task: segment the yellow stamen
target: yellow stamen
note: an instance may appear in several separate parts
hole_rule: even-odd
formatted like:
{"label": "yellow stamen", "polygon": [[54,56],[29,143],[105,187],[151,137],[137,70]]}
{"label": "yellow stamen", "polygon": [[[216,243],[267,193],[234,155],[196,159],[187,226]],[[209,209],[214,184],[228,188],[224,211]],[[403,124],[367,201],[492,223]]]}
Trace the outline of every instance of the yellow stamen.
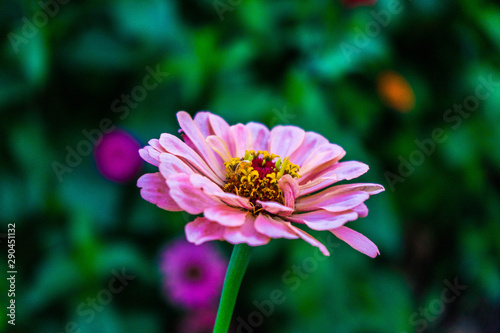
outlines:
{"label": "yellow stamen", "polygon": [[275,201],[284,204],[284,196],[278,185],[280,178],[287,174],[295,178],[300,177],[299,173],[300,169],[298,166],[290,162],[287,156],[281,163],[281,157],[274,154],[270,154],[266,151],[245,151],[244,158],[233,158],[224,163],[226,170],[226,183],[222,189],[226,192],[233,193],[237,195],[249,198],[253,208],[252,212],[255,214],[262,209],[256,202],[257,200],[264,201]]}

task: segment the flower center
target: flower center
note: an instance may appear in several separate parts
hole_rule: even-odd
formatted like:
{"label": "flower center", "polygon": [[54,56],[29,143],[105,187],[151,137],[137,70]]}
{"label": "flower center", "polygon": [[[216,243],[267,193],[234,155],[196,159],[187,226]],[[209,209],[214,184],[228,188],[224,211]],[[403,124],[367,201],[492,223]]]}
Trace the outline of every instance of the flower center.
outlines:
{"label": "flower center", "polygon": [[193,266],[188,267],[185,272],[185,274],[188,280],[192,281],[196,281],[200,280],[202,276],[202,272],[200,268],[197,266],[193,265]]}
{"label": "flower center", "polygon": [[249,198],[251,203],[254,207],[255,214],[260,208],[256,201],[275,201],[284,204],[284,199],[283,194],[278,185],[279,180],[283,175],[288,174],[294,178],[301,177],[298,173],[300,169],[297,165],[290,163],[288,156],[282,162],[280,156],[274,154],[270,154],[266,151],[246,151],[244,158],[233,158],[229,161],[224,163],[226,170],[226,183],[222,189],[226,192],[233,193],[237,195]]}

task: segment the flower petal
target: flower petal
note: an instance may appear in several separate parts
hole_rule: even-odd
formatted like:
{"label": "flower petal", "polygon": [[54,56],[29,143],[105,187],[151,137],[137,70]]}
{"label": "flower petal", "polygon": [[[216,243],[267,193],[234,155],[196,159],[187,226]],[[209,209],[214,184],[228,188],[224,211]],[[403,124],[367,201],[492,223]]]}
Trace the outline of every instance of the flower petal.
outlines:
{"label": "flower petal", "polygon": [[284,196],[284,202],[285,206],[290,207],[293,212],[295,205],[295,201],[299,194],[299,188],[297,183],[289,174],[282,176],[279,181],[278,185]]}
{"label": "flower petal", "polygon": [[[326,190],[307,196],[302,196],[299,198],[297,203],[300,208],[305,209],[308,205],[312,207],[318,204],[318,202],[326,200],[330,197],[356,192],[364,192],[370,195],[376,194],[384,191],[384,187],[378,184],[366,183],[357,183],[351,184],[339,185],[328,188]],[[309,193],[308,189],[304,190],[301,186],[301,196]]]}
{"label": "flower petal", "polygon": [[352,209],[362,203],[369,198],[369,194],[362,191],[358,191],[354,192],[350,192],[337,195],[336,193],[324,195],[321,192],[317,194],[298,199],[296,203],[296,211],[310,211],[318,209],[323,209],[332,212],[340,212]]}
{"label": "flower petal", "polygon": [[343,226],[338,228],[333,229],[329,230],[338,238],[342,240],[352,247],[360,252],[369,256],[373,258],[380,254],[378,249],[376,245],[365,236],[349,228]]}
{"label": "flower petal", "polygon": [[217,175],[205,162],[193,149],[189,147],[183,142],[178,138],[170,134],[162,134],[159,141],[166,151],[177,156],[182,158],[189,163],[201,173],[205,175],[215,182],[220,185],[224,184],[224,177]]}
{"label": "flower petal", "polygon": [[165,180],[161,174],[159,172],[153,173],[145,174],[138,179],[137,186],[142,190],[140,192],[142,197],[146,200],[156,205],[160,208],[170,211],[182,211],[182,208],[174,201],[169,192],[169,188]]}
{"label": "flower petal", "polygon": [[158,154],[160,153],[150,146],[146,146],[143,148],[139,149],[139,154],[143,160],[155,166],[159,166],[159,162],[157,158],[153,157],[160,155]]}
{"label": "flower petal", "polygon": [[196,187],[202,190],[206,194],[215,198],[218,198],[227,204],[231,206],[249,209],[253,208],[250,203],[248,198],[243,197],[230,193],[223,192],[221,188],[214,183],[209,179],[201,175],[197,174],[192,174],[190,177],[190,182]]}
{"label": "flower petal", "polygon": [[293,209],[289,207],[283,205],[277,202],[271,201],[265,201],[256,200],[256,203],[260,204],[264,210],[272,214],[279,214],[284,216],[289,215],[293,213]]}
{"label": "flower petal", "polygon": [[317,178],[304,184],[299,185],[299,192],[301,196],[307,195],[308,194],[313,193],[331,185],[337,182],[337,176],[335,175],[330,176],[332,177],[323,177]]}
{"label": "flower petal", "polygon": [[225,229],[225,227],[215,222],[213,222],[203,217],[198,217],[193,221],[185,225],[185,232],[187,240],[192,243],[199,245],[207,241],[218,240],[224,240],[223,236]]}
{"label": "flower petal", "polygon": [[320,249],[320,250],[325,256],[329,256],[330,254],[328,250],[325,245],[324,245],[306,232],[290,224],[287,224],[289,228],[295,232],[301,238],[310,244]]}
{"label": "flower petal", "polygon": [[329,144],[328,140],[324,137],[314,132],[306,132],[302,144],[291,154],[290,159],[291,162],[300,166],[302,166],[303,162],[309,157],[314,154],[316,149],[321,146]]}
{"label": "flower petal", "polygon": [[220,137],[212,135],[212,136],[207,137],[206,141],[213,150],[222,158],[223,162],[227,162],[231,159],[231,155],[227,146],[225,142]]}
{"label": "flower petal", "polygon": [[[190,180],[190,176],[186,174],[177,174],[171,176],[167,179],[167,183],[170,189],[170,195],[182,209],[191,214],[200,214],[207,208],[212,206],[221,204],[221,201],[215,197],[207,194],[201,189],[193,185]],[[191,176],[202,176],[193,173]]]}
{"label": "flower petal", "polygon": [[279,155],[283,159],[290,156],[293,152],[299,148],[302,143],[305,136],[305,131],[299,127],[293,126],[275,126],[271,131],[270,136],[270,140],[268,148],[269,152]]}
{"label": "flower petal", "polygon": [[368,210],[367,206],[363,203],[359,205],[353,208],[352,207],[352,211],[356,212],[360,218],[362,218],[367,216],[369,211]]}
{"label": "flower petal", "polygon": [[280,238],[295,239],[299,238],[295,232],[286,225],[285,226],[284,221],[280,220],[276,220],[264,214],[259,214],[255,221],[255,229],[260,233],[269,237],[274,238]]}
{"label": "flower petal", "polygon": [[231,157],[237,157],[236,155],[235,140],[231,128],[225,120],[219,116],[210,113],[209,120],[212,128],[213,134],[218,136],[223,139],[227,146],[230,153]]}
{"label": "flower petal", "polygon": [[258,246],[267,244],[270,240],[269,237],[259,233],[255,228],[254,224],[255,222],[255,217],[251,214],[247,214],[245,222],[242,226],[238,227],[227,227],[224,232],[224,239],[233,244],[246,243],[252,246]]}
{"label": "flower petal", "polygon": [[172,175],[181,173],[190,174],[194,173],[193,169],[176,156],[169,153],[160,153],[160,161],[159,170],[163,177],[166,179]]}
{"label": "flower petal", "polygon": [[354,211],[350,211],[338,213],[334,213],[323,210],[315,210],[315,211],[299,214],[294,214],[288,217],[288,219],[295,222],[299,221],[306,224],[310,228],[314,230],[319,230],[321,231],[328,230],[342,226],[347,222],[356,220],[358,218],[358,214]]}
{"label": "flower petal", "polygon": [[196,113],[193,119],[194,122],[202,134],[205,138],[209,136],[209,135],[213,135],[212,126],[211,128],[210,119],[211,113],[207,111],[201,111]]}
{"label": "flower petal", "polygon": [[246,126],[242,124],[237,124],[230,127],[233,134],[235,143],[235,153],[234,157],[243,157],[246,150],[252,150],[252,134]]}
{"label": "flower petal", "polygon": [[239,209],[230,207],[226,205],[218,205],[216,206],[212,206],[204,210],[204,216],[208,219],[212,221],[216,222],[224,226],[231,227],[237,227],[243,225],[245,222],[246,215],[250,213],[247,211],[243,211]]}
{"label": "flower petal", "polygon": [[245,125],[250,131],[252,135],[252,148],[255,152],[259,151],[263,151],[267,150],[268,146],[268,142],[270,133],[269,129],[263,124],[252,122],[250,122]]}
{"label": "flower petal", "polygon": [[205,140],[205,138],[194,122],[190,115],[187,112],[181,111],[177,113],[177,117],[179,124],[183,131],[189,138],[201,156],[209,165],[216,174],[223,179],[225,174],[222,167],[222,164],[218,157],[210,147]]}
{"label": "flower petal", "polygon": [[224,192],[220,191],[222,192],[210,192],[209,194],[213,195],[213,196],[218,198],[225,203],[230,206],[234,207],[243,208],[248,210],[252,210],[253,208],[248,198],[239,196],[235,194],[231,193]]}
{"label": "flower petal", "polygon": [[301,167],[300,173],[302,176],[298,182],[302,184],[321,176],[328,176],[324,171],[331,167],[343,157],[345,156],[345,152],[340,146],[333,144],[320,146],[308,159],[307,158]]}

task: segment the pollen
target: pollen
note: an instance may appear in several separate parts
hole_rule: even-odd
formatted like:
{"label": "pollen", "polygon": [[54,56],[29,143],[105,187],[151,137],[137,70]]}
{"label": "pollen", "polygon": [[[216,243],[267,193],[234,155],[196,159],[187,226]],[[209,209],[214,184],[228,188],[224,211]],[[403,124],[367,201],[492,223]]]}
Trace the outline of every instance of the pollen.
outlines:
{"label": "pollen", "polygon": [[244,158],[234,158],[224,163],[226,170],[226,182],[223,188],[225,192],[233,193],[237,195],[249,198],[251,203],[254,207],[254,214],[261,209],[256,201],[274,201],[284,204],[284,196],[278,185],[280,178],[287,174],[294,178],[299,178],[300,167],[290,162],[288,156],[282,161],[280,156],[263,151],[246,151]]}

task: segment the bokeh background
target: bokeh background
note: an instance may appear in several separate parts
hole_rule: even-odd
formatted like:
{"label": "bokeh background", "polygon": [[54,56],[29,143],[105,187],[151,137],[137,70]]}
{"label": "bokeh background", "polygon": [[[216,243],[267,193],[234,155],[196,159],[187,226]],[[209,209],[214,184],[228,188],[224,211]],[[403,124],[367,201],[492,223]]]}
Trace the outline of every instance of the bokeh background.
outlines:
{"label": "bokeh background", "polygon": [[[1,303],[0,332],[210,332],[209,320],[172,301],[165,291],[160,261],[162,248],[183,236],[183,226],[194,216],[164,211],[142,199],[135,182],[141,173],[154,172],[154,167],[142,163],[125,178],[114,178],[98,167],[97,139],[116,128],[129,133],[141,147],[164,132],[177,133],[176,111],[209,110],[224,117],[230,124],[258,121],[268,126],[290,123],[321,134],[348,151],[344,160],[360,160],[370,165],[370,171],[359,180],[384,184],[386,191],[368,200],[370,215],[349,225],[375,241],[382,255],[372,260],[324,233],[312,233],[330,246],[331,258],[318,260],[312,247],[299,240],[276,240],[255,250],[237,302],[235,317],[247,323],[234,322],[233,332],[500,332],[500,190],[500,7],[489,1],[450,0],[318,1],[209,0],[19,1],[0,1],[0,137]],[[16,327],[7,324],[6,235],[8,222],[16,225]],[[274,304],[270,316],[259,310],[275,289],[282,293],[281,304]],[[123,270],[132,278],[117,292],[109,293],[111,280]],[[233,247],[216,241],[216,250],[227,260]],[[115,155],[126,164],[135,159],[119,151]],[[186,329],[184,321],[201,325]],[[293,267],[306,268],[299,275]]]}

